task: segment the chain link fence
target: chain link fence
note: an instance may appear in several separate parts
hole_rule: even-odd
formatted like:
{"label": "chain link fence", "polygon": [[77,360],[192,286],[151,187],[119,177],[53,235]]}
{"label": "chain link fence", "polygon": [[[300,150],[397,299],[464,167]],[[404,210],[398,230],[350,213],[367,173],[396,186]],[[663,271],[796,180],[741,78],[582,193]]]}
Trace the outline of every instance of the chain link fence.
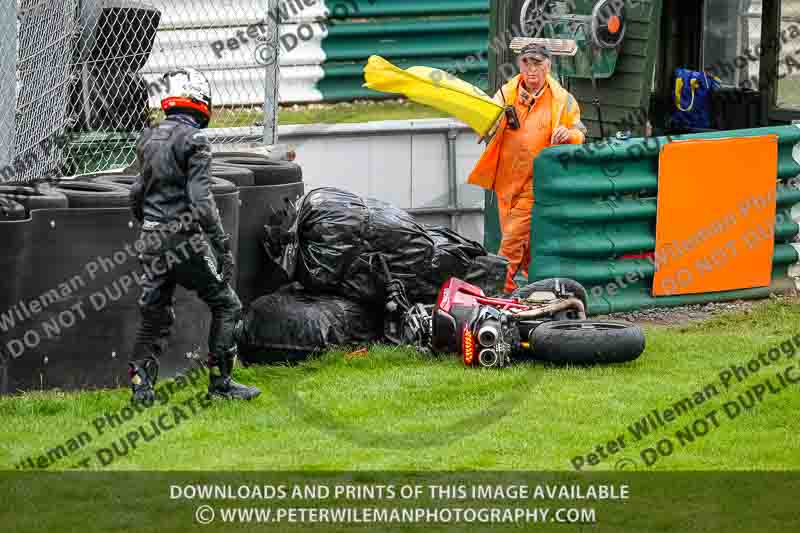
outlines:
{"label": "chain link fence", "polygon": [[211,83],[214,106],[210,136],[217,145],[258,138],[271,145],[275,142],[278,90],[279,0],[6,0],[0,8],[0,179],[4,182],[37,180],[125,167],[135,160],[135,140],[146,126],[161,119],[160,100],[166,90],[160,76],[176,68],[190,66],[203,71]]}

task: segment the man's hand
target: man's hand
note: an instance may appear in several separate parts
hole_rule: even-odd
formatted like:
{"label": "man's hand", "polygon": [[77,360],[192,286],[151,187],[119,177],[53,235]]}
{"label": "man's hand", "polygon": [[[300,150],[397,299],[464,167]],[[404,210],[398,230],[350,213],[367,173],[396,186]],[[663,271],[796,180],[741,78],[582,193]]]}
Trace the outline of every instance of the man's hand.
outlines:
{"label": "man's hand", "polygon": [[220,256],[220,267],[222,278],[225,283],[229,283],[233,278],[234,271],[235,267],[235,260],[233,255],[230,251],[225,253]]}
{"label": "man's hand", "polygon": [[569,142],[571,134],[570,130],[564,126],[559,126],[553,131],[551,139],[551,144],[556,145],[565,144]]}

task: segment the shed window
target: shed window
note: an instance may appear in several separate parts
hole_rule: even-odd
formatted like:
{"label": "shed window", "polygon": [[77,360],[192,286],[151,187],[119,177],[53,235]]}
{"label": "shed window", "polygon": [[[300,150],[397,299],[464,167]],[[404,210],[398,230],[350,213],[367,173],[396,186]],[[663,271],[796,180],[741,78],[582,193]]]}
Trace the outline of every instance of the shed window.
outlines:
{"label": "shed window", "polygon": [[778,107],[800,109],[800,0],[781,0],[780,46],[777,74],[778,79],[777,100]]}
{"label": "shed window", "polygon": [[[706,71],[719,77],[724,85],[744,89],[758,90],[760,59],[761,21],[761,0],[706,0],[704,14],[703,64]],[[783,0],[784,2],[800,6],[800,0]]]}

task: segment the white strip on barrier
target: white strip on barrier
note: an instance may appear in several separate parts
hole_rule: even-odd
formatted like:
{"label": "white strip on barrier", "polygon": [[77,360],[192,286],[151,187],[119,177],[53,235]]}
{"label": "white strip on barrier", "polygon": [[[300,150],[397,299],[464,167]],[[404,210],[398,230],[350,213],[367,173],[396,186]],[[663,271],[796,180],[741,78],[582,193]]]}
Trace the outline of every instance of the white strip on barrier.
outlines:
{"label": "white strip on barrier", "polygon": [[[266,0],[183,0],[183,5],[181,10],[175,10],[175,0],[150,0],[150,4],[157,8],[162,14],[160,29],[165,30],[180,28],[215,27],[246,25],[251,24],[267,16],[266,9],[267,4]],[[299,2],[291,2],[287,0],[279,0],[281,12],[287,15],[280,20],[287,22],[294,22],[314,20],[326,17],[328,10],[323,0],[303,0]],[[348,6],[351,3],[343,1]]]}
{"label": "white strip on barrier", "polygon": [[[215,97],[214,105],[263,105],[264,99],[264,80],[263,67],[252,67],[232,70],[208,70],[204,72],[212,87],[212,93]],[[317,82],[325,77],[322,67],[317,66],[281,67],[280,74],[279,98],[282,103],[305,102],[315,102],[322,101],[323,95],[317,88]],[[144,77],[152,89],[149,93],[149,104],[152,109],[160,109],[161,94],[158,90],[159,74],[145,74]],[[217,98],[218,94],[223,98]]]}
{"label": "white strip on barrier", "polygon": [[[202,70],[216,69],[214,70],[234,69],[258,65],[261,60],[256,58],[257,50],[264,44],[257,40],[266,30],[256,27],[236,26],[238,27],[163,31],[159,32],[157,42],[143,70],[144,73],[163,73],[180,66],[188,66]],[[315,30],[309,39],[298,38],[298,33],[303,37],[309,36],[307,32],[299,32],[300,25],[282,25],[280,33],[282,41],[292,47],[289,51],[286,44],[281,46],[280,66],[321,65],[327,57],[322,49],[322,42],[328,34],[323,25],[315,23],[307,26]]]}

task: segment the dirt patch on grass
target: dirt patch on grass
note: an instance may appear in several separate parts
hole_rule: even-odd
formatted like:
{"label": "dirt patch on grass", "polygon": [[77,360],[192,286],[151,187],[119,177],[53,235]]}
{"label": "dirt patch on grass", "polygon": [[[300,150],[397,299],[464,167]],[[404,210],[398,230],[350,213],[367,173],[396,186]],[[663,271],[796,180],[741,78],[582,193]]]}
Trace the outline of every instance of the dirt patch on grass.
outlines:
{"label": "dirt patch on grass", "polygon": [[746,315],[751,313],[753,308],[769,301],[778,301],[789,304],[794,303],[800,303],[800,297],[793,295],[772,295],[769,300],[739,300],[727,302],[710,303],[664,308],[648,308],[630,312],[610,314],[592,317],[597,320],[621,320],[635,323],[641,325],[678,325],[707,320],[725,313],[741,312]]}

